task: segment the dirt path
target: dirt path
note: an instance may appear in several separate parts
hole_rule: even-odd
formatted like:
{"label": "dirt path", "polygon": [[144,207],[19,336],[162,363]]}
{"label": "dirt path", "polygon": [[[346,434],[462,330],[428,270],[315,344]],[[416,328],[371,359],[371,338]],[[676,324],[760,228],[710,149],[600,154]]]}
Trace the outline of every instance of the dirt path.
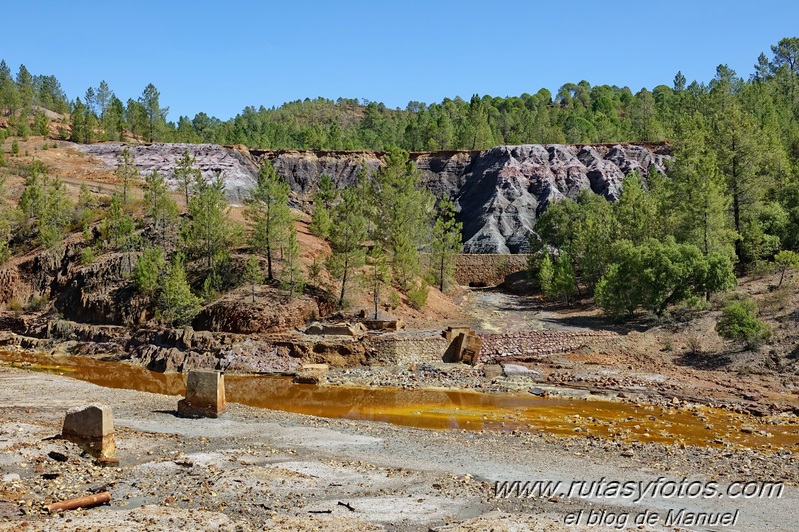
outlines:
{"label": "dirt path", "polygon": [[[657,482],[658,477],[704,481],[799,479],[796,456],[648,445],[629,446],[588,438],[559,439],[543,434],[420,430],[369,422],[325,419],[231,405],[223,418],[216,420],[184,420],[173,415],[178,397],[104,388],[62,377],[0,368],[0,528],[48,530],[87,527],[160,530],[184,528],[308,530],[319,527],[329,530],[581,530],[586,528],[589,511],[603,509],[628,518],[627,526],[598,528],[635,530],[634,517],[647,510],[660,514],[658,525],[646,529],[661,530],[668,509],[711,512],[736,512],[738,530],[793,530],[799,515],[799,492],[787,485],[780,498],[761,500],[644,497],[638,503],[626,498],[581,498],[574,495],[494,498],[494,483],[507,480],[563,482],[563,491],[575,481]],[[69,443],[45,439],[57,433],[66,408],[99,401],[113,407],[121,468],[96,468]],[[81,495],[101,488],[111,490],[113,501],[109,507],[73,512],[64,517],[39,515],[39,503]],[[568,513],[584,510],[580,528],[562,524]],[[4,500],[28,509],[29,516],[16,516]],[[58,462],[47,457],[53,449],[68,455],[68,462]],[[10,521],[3,522],[3,507]]]}
{"label": "dirt path", "polygon": [[489,288],[470,288],[463,296],[461,306],[466,314],[473,320],[473,326],[478,332],[489,333],[508,333],[538,331],[565,331],[582,332],[596,330],[597,326],[609,327],[596,317],[594,312],[582,311],[554,312],[541,304],[540,298],[534,296],[509,293],[495,287]]}

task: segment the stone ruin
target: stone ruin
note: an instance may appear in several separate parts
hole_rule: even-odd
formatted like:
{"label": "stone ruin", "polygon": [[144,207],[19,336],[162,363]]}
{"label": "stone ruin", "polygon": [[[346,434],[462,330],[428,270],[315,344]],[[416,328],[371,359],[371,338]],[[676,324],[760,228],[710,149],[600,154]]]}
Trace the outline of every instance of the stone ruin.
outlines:
{"label": "stone ruin", "polygon": [[90,406],[72,408],[66,413],[62,429],[62,438],[78,445],[84,450],[96,458],[103,460],[113,460],[116,450],[112,410],[105,406],[95,404]]}
{"label": "stone ruin", "polygon": [[182,417],[195,418],[203,417],[218,418],[226,409],[226,404],[224,382],[224,375],[221,371],[205,370],[191,370],[188,375],[186,391],[186,396],[178,402],[177,414]]}
{"label": "stone ruin", "polygon": [[473,366],[478,363],[483,341],[481,337],[477,335],[475,331],[468,327],[449,327],[444,333],[444,336],[450,343],[443,357],[443,362],[462,362]]}
{"label": "stone ruin", "polygon": [[294,383],[319,385],[326,383],[326,375],[329,370],[328,364],[305,364],[298,370],[293,379]]}

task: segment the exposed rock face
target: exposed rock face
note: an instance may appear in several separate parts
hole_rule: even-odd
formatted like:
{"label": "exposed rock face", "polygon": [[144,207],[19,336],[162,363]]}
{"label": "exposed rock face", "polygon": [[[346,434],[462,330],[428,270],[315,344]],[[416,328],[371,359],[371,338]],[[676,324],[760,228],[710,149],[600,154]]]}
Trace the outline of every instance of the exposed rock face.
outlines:
{"label": "exposed rock face", "polygon": [[527,243],[538,215],[552,202],[564,197],[575,198],[583,190],[588,189],[611,200],[618,198],[621,182],[627,173],[637,170],[645,179],[653,169],[665,173],[663,154],[654,153],[641,146],[612,146],[523,145],[519,146],[499,146],[482,153],[474,162],[462,188],[455,193],[464,226],[464,251],[468,253],[516,253],[528,251]]}
{"label": "exposed rock face", "polygon": [[[611,200],[618,198],[622,180],[629,172],[637,171],[645,180],[654,169],[665,174],[668,157],[668,146],[618,145],[539,145],[499,146],[483,152],[468,151],[415,153],[410,156],[421,171],[424,184],[437,196],[446,193],[455,199],[459,217],[463,224],[464,253],[522,253],[528,250],[528,241],[538,215],[553,201],[568,197],[573,199],[583,190],[590,190]],[[372,171],[382,164],[383,153],[363,152],[273,151],[252,151],[252,156],[259,161],[266,157],[291,185],[300,205],[315,191],[315,185],[322,173],[328,173],[338,184],[352,184],[363,163]]]}
{"label": "exposed rock face", "polygon": [[[528,240],[537,218],[551,202],[565,197],[574,198],[585,188],[612,200],[618,198],[622,178],[635,170],[645,179],[653,169],[665,173],[669,150],[665,145],[613,145],[540,145],[498,146],[485,151],[420,152],[411,154],[411,158],[422,173],[423,182],[435,195],[448,194],[455,200],[459,217],[463,224],[464,253],[521,253],[527,251]],[[385,154],[380,152],[348,151],[251,150],[211,145],[170,144],[128,146],[135,163],[143,174],[154,169],[170,178],[178,159],[188,150],[205,176],[210,178],[217,170],[224,176],[228,198],[235,203],[241,203],[256,181],[258,165],[265,159],[270,160],[277,171],[291,186],[295,206],[309,211],[311,197],[322,174],[327,174],[340,186],[353,184],[364,165],[371,173],[381,165]],[[82,150],[97,157],[111,167],[115,167],[124,146],[120,144],[81,145]]]}
{"label": "exposed rock face", "polygon": [[258,305],[254,305],[243,299],[241,291],[235,291],[202,309],[194,321],[194,327],[199,330],[218,331],[246,334],[281,331],[305,325],[309,318],[320,316],[319,307],[314,299],[305,295],[290,298],[279,290],[268,287],[261,287],[261,299]]}
{"label": "exposed rock face", "polygon": [[231,202],[240,203],[247,197],[247,193],[255,184],[258,171],[251,158],[232,148],[209,144],[169,144],[125,145],[117,143],[106,143],[102,144],[77,145],[82,151],[96,157],[104,164],[112,168],[117,168],[123,149],[127,147],[133,158],[133,162],[139,170],[142,177],[155,169],[174,185],[173,173],[178,161],[187,150],[196,160],[195,166],[200,169],[204,177],[211,178],[219,171],[224,178],[226,195]]}
{"label": "exposed rock face", "polygon": [[138,259],[139,253],[115,253],[101,256],[90,265],[79,269],[56,295],[55,306],[67,319],[85,323],[102,324],[141,324],[153,316],[153,308],[149,299],[138,294],[130,280],[130,276]]}

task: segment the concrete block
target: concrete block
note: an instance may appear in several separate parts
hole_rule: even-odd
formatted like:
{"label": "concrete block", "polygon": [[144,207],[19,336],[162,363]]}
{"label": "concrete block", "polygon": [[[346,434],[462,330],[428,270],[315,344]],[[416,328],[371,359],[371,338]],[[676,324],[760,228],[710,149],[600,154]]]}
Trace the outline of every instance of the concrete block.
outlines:
{"label": "concrete block", "polygon": [[448,327],[444,332],[444,336],[447,340],[451,342],[457,338],[461,333],[474,335],[475,331],[469,327],[465,326],[457,326],[453,327]]}
{"label": "concrete block", "polygon": [[463,334],[463,339],[461,345],[461,360],[465,363],[472,365],[477,364],[483,341],[480,336],[469,334]]}
{"label": "concrete block", "polygon": [[62,428],[62,438],[77,444],[86,451],[97,458],[105,459],[112,458],[116,451],[112,410],[108,407],[96,404],[83,407],[77,407],[67,411]]}
{"label": "concrete block", "polygon": [[304,364],[300,370],[294,376],[293,382],[305,384],[324,384],[326,378],[326,374],[329,370],[329,366],[326,364]]}
{"label": "concrete block", "polygon": [[[461,332],[453,337],[450,345],[444,355],[443,361],[452,363],[457,362],[463,362],[472,365],[477,364],[482,346],[483,341],[481,337],[474,334],[474,330],[468,329],[472,333],[466,332]],[[448,332],[453,333],[455,330],[447,330],[444,335]]]}
{"label": "concrete block", "polygon": [[186,397],[178,402],[178,414],[182,417],[205,417],[216,418],[226,410],[226,404],[224,384],[224,375],[221,371],[207,370],[191,370],[188,375],[186,393]]}

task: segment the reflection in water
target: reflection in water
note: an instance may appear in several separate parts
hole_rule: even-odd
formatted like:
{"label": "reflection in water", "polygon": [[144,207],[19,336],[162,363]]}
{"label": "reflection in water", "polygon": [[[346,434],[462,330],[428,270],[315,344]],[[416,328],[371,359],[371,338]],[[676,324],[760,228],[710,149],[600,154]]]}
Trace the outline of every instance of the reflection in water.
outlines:
{"label": "reflection in water", "polygon": [[[754,419],[725,411],[706,408],[687,410],[609,401],[543,398],[528,395],[488,394],[450,390],[412,390],[293,384],[289,377],[226,375],[226,393],[228,401],[252,406],[324,417],[378,421],[421,428],[440,429],[542,431],[562,435],[593,435],[627,442],[648,441],[694,445],[719,445],[712,441],[722,436],[725,442],[746,447],[783,448],[793,449],[799,442],[799,427],[795,425],[761,425],[741,432],[743,426],[758,423]],[[55,357],[14,352],[0,352],[0,360],[32,370],[60,374],[106,387],[130,389],[154,393],[182,396],[185,392],[185,374],[155,373],[140,366],[119,362],[106,362],[87,357]]]}

